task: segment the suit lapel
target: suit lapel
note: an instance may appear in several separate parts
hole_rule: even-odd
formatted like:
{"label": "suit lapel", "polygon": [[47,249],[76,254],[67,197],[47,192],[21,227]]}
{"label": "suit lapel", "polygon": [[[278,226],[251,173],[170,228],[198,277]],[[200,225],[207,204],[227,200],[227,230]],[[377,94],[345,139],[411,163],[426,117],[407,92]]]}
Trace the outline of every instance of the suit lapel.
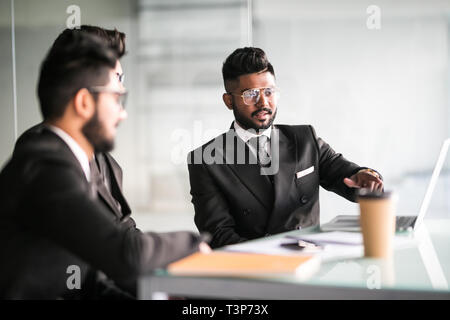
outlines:
{"label": "suit lapel", "polygon": [[[272,133],[273,137],[271,140],[274,144],[278,139],[279,145],[278,152],[273,152],[272,155],[273,161],[276,161],[276,157],[278,156],[278,160],[279,168],[278,173],[274,175],[275,197],[273,209],[273,212],[282,211],[285,205],[286,200],[295,182],[294,177],[296,165],[296,157],[297,159],[295,144],[295,136],[290,139],[280,130],[275,128]],[[271,214],[271,220],[277,219],[277,214]],[[277,150],[273,146],[272,150]],[[270,221],[269,225],[271,225],[273,221]]]}
{"label": "suit lapel", "polygon": [[98,187],[98,193],[99,195],[110,208],[118,218],[122,218],[122,215],[117,206],[114,200],[104,184],[104,183],[99,186]]}
{"label": "suit lapel", "polygon": [[[29,132],[17,142],[16,147],[20,148],[22,144],[27,143],[32,143],[33,139],[37,139],[44,135],[48,134],[53,138],[60,142],[64,149],[63,149],[69,156],[67,157],[73,164],[82,174],[84,177],[84,172],[79,161],[77,159],[70,148],[62,138],[55,133],[43,123],[42,123],[29,130]],[[105,185],[101,184],[100,186],[97,186],[98,193],[100,198],[110,207],[114,214],[120,218],[122,217],[122,213],[120,212],[114,199]],[[99,153],[98,158],[100,168],[104,171],[104,167],[107,166],[106,159]],[[114,181],[116,181],[116,173],[112,170],[110,170],[114,172]],[[127,204],[125,208],[129,208]],[[114,182],[111,183],[113,186]],[[113,177],[110,179],[113,180]]]}
{"label": "suit lapel", "polygon": [[105,153],[101,155],[103,155],[105,162],[105,164],[109,166],[110,170],[111,173],[112,171],[113,176],[110,178],[114,179],[120,189],[121,189],[122,183],[122,173],[119,166],[109,153]]}
{"label": "suit lapel", "polygon": [[95,170],[99,171],[95,174],[100,176],[101,180],[97,185],[97,191],[99,196],[113,212],[120,219],[122,215],[114,199],[111,194],[106,185],[107,181],[105,179],[105,165],[103,156],[100,154],[96,154],[96,161],[98,166]]}
{"label": "suit lapel", "polygon": [[109,153],[104,153],[105,164],[108,168],[110,173],[111,173],[110,177],[111,183],[111,193],[114,197],[120,203],[122,210],[122,214],[126,216],[127,215],[131,214],[131,210],[123,194],[122,187],[122,172],[119,165],[117,163],[111,156]]}
{"label": "suit lapel", "polygon": [[257,162],[255,157],[248,147],[236,134],[234,129],[232,129],[225,134],[225,155],[223,155],[224,161],[246,187],[262,204],[270,212],[272,211],[273,203],[273,188],[271,183],[267,176],[261,174],[261,169]]}

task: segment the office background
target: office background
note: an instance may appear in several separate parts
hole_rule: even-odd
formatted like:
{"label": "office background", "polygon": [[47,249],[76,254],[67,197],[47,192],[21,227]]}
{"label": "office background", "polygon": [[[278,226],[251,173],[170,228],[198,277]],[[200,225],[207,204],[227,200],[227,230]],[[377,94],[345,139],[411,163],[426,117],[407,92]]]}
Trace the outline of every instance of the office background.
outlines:
{"label": "office background", "polygon": [[[387,188],[399,192],[399,213],[417,212],[443,141],[450,133],[449,79],[450,1],[378,1],[345,0],[341,1],[251,0],[92,0],[0,0],[0,94],[0,165],[4,165],[11,153],[16,136],[41,120],[36,93],[36,86],[40,63],[55,38],[65,27],[72,14],[67,8],[73,5],[79,6],[81,23],[117,29],[126,33],[128,54],[122,60],[126,85],[130,91],[127,107],[129,117],[120,127],[114,155],[124,170],[124,190],[142,229],[163,230],[195,229],[185,159],[187,152],[228,129],[234,117],[222,102],[221,66],[224,60],[235,48],[250,45],[264,48],[274,66],[281,95],[276,123],[293,124],[312,124],[318,134],[337,151],[358,164],[375,168],[383,174]],[[321,189],[321,222],[327,221],[337,214],[358,214],[358,206]],[[450,216],[449,158],[432,201],[431,217]],[[380,9],[380,29],[368,27],[373,11],[367,11],[372,4]]]}

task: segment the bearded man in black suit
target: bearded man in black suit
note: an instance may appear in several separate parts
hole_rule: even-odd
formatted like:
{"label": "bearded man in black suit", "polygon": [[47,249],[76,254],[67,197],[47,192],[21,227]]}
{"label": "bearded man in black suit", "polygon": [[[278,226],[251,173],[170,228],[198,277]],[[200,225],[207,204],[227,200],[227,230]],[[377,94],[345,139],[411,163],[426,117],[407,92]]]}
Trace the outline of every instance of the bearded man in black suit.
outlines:
{"label": "bearded man in black suit", "polygon": [[65,29],[55,41],[41,66],[38,87],[38,93],[44,124],[40,130],[29,135],[18,143],[12,157],[0,173],[0,199],[1,203],[0,224],[0,256],[2,271],[0,275],[0,297],[8,299],[32,299],[134,298],[137,278],[141,275],[199,250],[208,251],[208,247],[200,241],[200,237],[190,232],[176,232],[161,234],[140,232],[133,223],[118,223],[116,218],[98,197],[103,182],[93,155],[112,150],[118,124],[127,117],[124,105],[126,90],[118,83],[115,71],[118,55],[100,38],[82,31]]}
{"label": "bearded man in black suit", "polygon": [[357,188],[368,188],[372,190],[383,190],[382,176],[374,170],[360,166],[345,159],[340,153],[336,153],[327,143],[317,136],[311,125],[274,125],[279,92],[275,82],[275,72],[264,51],[258,48],[248,47],[235,50],[224,62],[222,71],[225,89],[223,100],[228,109],[232,111],[235,119],[229,131],[217,137],[189,154],[188,161],[192,200],[195,211],[195,223],[200,231],[209,232],[212,236],[211,247],[218,247],[287,231],[319,224],[319,186],[336,193],[354,202]]}
{"label": "bearded man in black suit", "polygon": [[[98,196],[115,218],[118,223],[136,224],[131,217],[131,209],[123,193],[122,185],[123,177],[122,168],[113,156],[108,152],[98,152],[94,155],[96,168],[94,168],[99,175],[98,179],[102,181],[97,189]],[[79,31],[94,35],[100,38],[115,52],[118,58],[116,62],[114,72],[117,78],[117,84],[123,91],[124,73],[120,60],[126,53],[126,35],[116,29],[107,29],[91,25],[81,25]],[[28,129],[17,139],[15,149],[20,149],[20,146],[33,136],[42,134],[42,130],[46,130],[46,125],[42,122]]]}

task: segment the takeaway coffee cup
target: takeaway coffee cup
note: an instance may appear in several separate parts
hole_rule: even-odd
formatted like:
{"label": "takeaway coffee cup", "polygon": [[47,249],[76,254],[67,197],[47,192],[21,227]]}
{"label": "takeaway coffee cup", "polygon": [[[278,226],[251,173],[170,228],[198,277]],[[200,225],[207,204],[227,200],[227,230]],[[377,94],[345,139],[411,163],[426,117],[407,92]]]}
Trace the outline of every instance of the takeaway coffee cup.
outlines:
{"label": "takeaway coffee cup", "polygon": [[381,258],[388,258],[392,256],[393,250],[393,240],[395,232],[395,212],[396,196],[391,192],[370,191],[366,189],[360,189],[358,196],[358,201],[360,209],[360,222],[364,246],[364,252],[366,257]]}

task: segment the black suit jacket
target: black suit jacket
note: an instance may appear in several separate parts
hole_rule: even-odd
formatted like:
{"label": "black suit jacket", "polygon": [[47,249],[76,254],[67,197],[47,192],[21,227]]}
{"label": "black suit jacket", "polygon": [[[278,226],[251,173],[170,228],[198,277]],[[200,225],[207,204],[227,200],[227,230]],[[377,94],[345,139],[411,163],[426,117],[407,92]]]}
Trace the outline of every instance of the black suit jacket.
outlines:
{"label": "black suit jacket", "polygon": [[[155,268],[162,267],[197,250],[199,238],[191,232],[177,232],[160,234],[140,232],[132,223],[117,223],[116,219],[100,200],[92,194],[91,188],[77,159],[62,139],[49,130],[43,129],[40,134],[32,135],[17,146],[12,157],[0,173],[0,259],[1,263],[0,282],[0,297],[10,299],[91,298],[96,289],[96,270],[101,271],[119,287],[127,290],[133,287],[138,276]],[[67,285],[68,278],[71,274],[66,272],[73,264],[81,269],[81,289],[70,290]]]}
{"label": "black suit jacket", "polygon": [[[105,179],[105,186],[102,188],[98,188],[98,196],[114,217],[117,222],[135,225],[134,221],[131,217],[131,210],[129,205],[124,196],[122,188],[122,169],[110,153],[99,153],[95,155],[97,164]],[[26,144],[29,139],[33,139],[42,134],[42,130],[48,130],[42,122],[25,131],[17,140],[15,146],[15,150],[20,149],[22,144]]]}
{"label": "black suit jacket", "polygon": [[[195,222],[199,230],[209,232],[212,236],[211,247],[218,247],[281,232],[319,224],[319,185],[355,202],[355,192],[342,182],[344,178],[352,175],[363,168],[347,160],[316,135],[313,127],[304,125],[295,126],[277,125],[272,132],[271,142],[272,148],[272,159],[278,156],[279,170],[270,180],[267,175],[261,175],[259,165],[249,161],[252,154],[241,139],[237,137],[233,128],[229,131],[190,153],[188,160],[192,200],[195,210]],[[236,149],[246,150],[246,164],[239,164],[236,158]],[[202,160],[200,154],[212,154],[215,162]],[[313,171],[297,179],[296,173],[304,170],[311,171],[312,166]],[[275,151],[272,143],[279,140],[279,153]],[[236,160],[231,165],[225,158]],[[211,147],[213,143],[224,148]],[[234,144],[226,143],[227,138],[229,142],[234,139]],[[216,163],[222,159],[224,164]]]}
{"label": "black suit jacket", "polygon": [[96,160],[101,171],[105,179],[105,183],[106,188],[99,188],[98,193],[100,198],[116,217],[117,221],[125,221],[131,218],[131,210],[123,194],[122,187],[122,169],[112,156],[108,153],[100,153],[96,155]]}

